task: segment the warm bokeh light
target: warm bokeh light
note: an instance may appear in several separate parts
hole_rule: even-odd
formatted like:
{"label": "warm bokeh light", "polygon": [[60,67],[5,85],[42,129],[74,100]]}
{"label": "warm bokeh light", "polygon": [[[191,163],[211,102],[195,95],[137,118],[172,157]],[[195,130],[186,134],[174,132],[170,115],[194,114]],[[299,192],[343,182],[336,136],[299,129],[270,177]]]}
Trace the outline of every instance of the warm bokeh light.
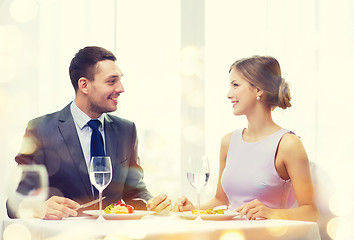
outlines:
{"label": "warm bokeh light", "polygon": [[[346,219],[342,217],[339,218],[341,219],[337,218],[332,219],[327,227],[327,231],[328,233],[331,237],[332,238],[336,240],[350,240],[354,239],[354,232],[353,227],[354,225],[352,220]],[[335,231],[336,229],[336,233]],[[333,233],[333,237],[332,235]]]}
{"label": "warm bokeh light", "polygon": [[271,235],[275,237],[280,237],[286,234],[288,230],[288,226],[280,226],[278,227],[271,227],[267,228],[267,230],[269,233]]}
{"label": "warm bokeh light", "polygon": [[338,216],[345,216],[351,214],[353,210],[353,198],[347,193],[336,193],[330,198],[329,203],[329,207],[332,213]]}
{"label": "warm bokeh light", "polygon": [[327,227],[327,232],[329,236],[333,239],[335,239],[336,233],[337,233],[340,220],[340,218],[338,217],[334,217],[336,218],[333,218],[328,222]]}
{"label": "warm bokeh light", "polygon": [[20,153],[23,154],[31,154],[35,152],[37,148],[37,147],[35,143],[32,139],[28,137],[24,137],[23,140],[20,150]]}
{"label": "warm bokeh light", "polygon": [[17,223],[9,225],[5,228],[5,229],[3,233],[3,240],[31,240],[31,235],[30,231],[25,225],[21,224],[15,224]]}
{"label": "warm bokeh light", "polygon": [[242,231],[233,230],[231,231],[227,231],[221,234],[221,235],[219,239],[220,240],[246,240],[246,239]]}
{"label": "warm bokeh light", "polygon": [[14,20],[15,20],[21,23],[25,23],[30,21],[34,19],[37,16],[39,7],[37,2],[33,0],[14,0],[11,5],[10,9],[10,13]]}

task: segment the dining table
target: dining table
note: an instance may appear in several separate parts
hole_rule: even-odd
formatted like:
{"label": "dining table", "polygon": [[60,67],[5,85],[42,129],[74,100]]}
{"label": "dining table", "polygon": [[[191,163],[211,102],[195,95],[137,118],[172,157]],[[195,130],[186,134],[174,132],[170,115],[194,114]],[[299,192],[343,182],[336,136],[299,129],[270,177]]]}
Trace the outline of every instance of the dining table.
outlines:
{"label": "dining table", "polygon": [[186,240],[192,239],[211,240],[217,239],[220,240],[260,240],[276,239],[293,240],[320,240],[319,229],[317,223],[313,222],[286,220],[250,220],[236,216],[236,217],[225,219],[220,218],[203,220],[196,220],[192,218],[187,218],[177,213],[171,213],[163,216],[152,213],[135,219],[125,218],[121,216],[100,222],[96,221],[96,216],[91,215],[76,217],[70,217],[59,220],[25,219],[3,219],[1,225],[1,240],[8,240],[16,239],[27,240],[57,240],[61,239],[96,240],[100,239],[105,240],[173,240],[181,239]]}

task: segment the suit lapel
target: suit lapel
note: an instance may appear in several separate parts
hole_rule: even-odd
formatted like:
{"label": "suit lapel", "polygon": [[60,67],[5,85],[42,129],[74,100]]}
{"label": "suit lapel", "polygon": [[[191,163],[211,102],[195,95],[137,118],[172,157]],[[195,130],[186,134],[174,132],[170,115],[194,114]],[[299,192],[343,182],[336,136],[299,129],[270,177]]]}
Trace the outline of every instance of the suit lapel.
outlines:
{"label": "suit lapel", "polygon": [[118,128],[113,122],[110,117],[106,114],[105,117],[105,126],[104,124],[106,151],[106,155],[110,157],[111,158],[112,166],[113,170],[114,168],[114,166],[117,161],[114,159],[117,157],[117,153],[118,149],[117,149],[119,145],[118,140],[119,142],[118,133]]}
{"label": "suit lapel", "polygon": [[61,133],[67,148],[69,152],[75,167],[81,180],[84,187],[88,195],[88,196],[92,196],[91,184],[89,178],[88,172],[81,145],[79,140],[74,121],[71,114],[70,108],[70,104],[64,108],[61,112],[59,118],[59,130]]}

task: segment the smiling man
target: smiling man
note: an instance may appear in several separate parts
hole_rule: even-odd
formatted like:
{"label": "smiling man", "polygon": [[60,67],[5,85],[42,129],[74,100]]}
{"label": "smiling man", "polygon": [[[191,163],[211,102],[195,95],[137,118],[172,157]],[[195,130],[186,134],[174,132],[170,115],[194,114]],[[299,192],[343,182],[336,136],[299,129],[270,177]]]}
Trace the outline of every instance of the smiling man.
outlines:
{"label": "smiling man", "polygon": [[[93,129],[89,122],[94,121],[98,124],[99,137],[103,155],[110,156],[112,163],[112,180],[103,193],[107,198],[103,201],[103,206],[123,200],[137,208],[146,207],[140,205],[133,201],[136,197],[150,202],[148,207],[156,211],[171,209],[171,201],[163,195],[152,198],[143,180],[143,173],[137,153],[137,141],[135,123],[107,113],[116,111],[119,95],[125,91],[121,81],[123,74],[116,62],[116,57],[109,51],[100,47],[90,46],[80,50],[72,60],[69,69],[70,78],[75,91],[75,100],[60,111],[37,118],[29,122],[25,133],[22,150],[15,158],[18,164],[41,164],[46,167],[49,177],[49,198],[38,217],[46,219],[59,219],[69,216],[77,216],[78,212],[76,209],[82,204],[95,199],[95,190],[89,181],[88,168],[93,149],[91,139]],[[16,206],[12,206],[10,198],[7,202],[8,216],[16,217]],[[34,150],[28,151],[27,145],[35,146]],[[22,188],[26,188],[26,181],[22,181]]]}

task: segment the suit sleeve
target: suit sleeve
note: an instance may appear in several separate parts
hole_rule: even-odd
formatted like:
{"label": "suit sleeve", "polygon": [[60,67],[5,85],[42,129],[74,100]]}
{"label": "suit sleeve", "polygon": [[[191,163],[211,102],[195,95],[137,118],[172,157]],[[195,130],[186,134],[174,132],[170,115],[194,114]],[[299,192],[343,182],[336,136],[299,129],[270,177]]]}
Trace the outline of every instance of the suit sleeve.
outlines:
{"label": "suit sleeve", "polygon": [[140,164],[140,160],[137,153],[138,151],[138,143],[135,124],[133,124],[132,131],[132,140],[130,157],[128,173],[126,180],[125,185],[123,196],[124,200],[129,202],[130,199],[138,197],[143,199],[148,200],[152,197],[149,191],[147,190],[145,182],[143,181],[144,173],[142,168]]}
{"label": "suit sleeve", "polygon": [[44,159],[43,154],[42,144],[38,133],[39,131],[36,127],[36,122],[32,120],[28,124],[26,128],[21,147],[20,151],[15,158],[15,161],[19,164],[44,164],[43,159]]}

